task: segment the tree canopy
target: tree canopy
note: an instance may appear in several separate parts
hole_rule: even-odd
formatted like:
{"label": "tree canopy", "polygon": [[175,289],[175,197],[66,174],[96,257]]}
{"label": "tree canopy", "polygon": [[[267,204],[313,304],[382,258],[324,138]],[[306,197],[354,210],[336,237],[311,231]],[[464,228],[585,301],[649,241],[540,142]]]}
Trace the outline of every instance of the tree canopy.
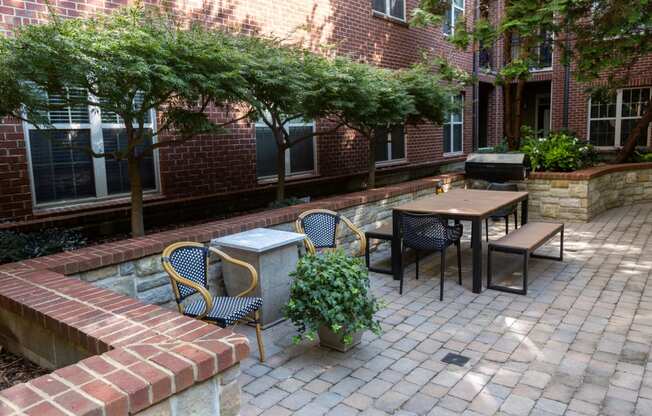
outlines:
{"label": "tree canopy", "polygon": [[[242,99],[244,81],[239,71],[241,59],[237,50],[229,46],[225,34],[196,25],[186,29],[177,24],[171,17],[137,7],[121,8],[113,14],[84,19],[60,19],[53,15],[47,24],[22,26],[13,37],[1,39],[0,48],[0,91],[5,92],[1,109],[4,113],[23,119],[36,126],[50,125],[47,116],[47,111],[70,107],[89,106],[94,111],[117,115],[124,125],[129,145],[118,151],[107,153],[87,148],[95,156],[128,161],[132,204],[132,235],[144,234],[142,214],[143,191],[140,181],[139,164],[143,157],[158,147],[184,142],[203,134],[221,132],[223,126],[209,119],[205,110],[211,104],[221,105]],[[143,126],[152,109],[157,110],[158,126],[155,132],[147,132]],[[158,142],[151,142],[152,135],[157,135]],[[158,135],[164,131],[172,134]]]}

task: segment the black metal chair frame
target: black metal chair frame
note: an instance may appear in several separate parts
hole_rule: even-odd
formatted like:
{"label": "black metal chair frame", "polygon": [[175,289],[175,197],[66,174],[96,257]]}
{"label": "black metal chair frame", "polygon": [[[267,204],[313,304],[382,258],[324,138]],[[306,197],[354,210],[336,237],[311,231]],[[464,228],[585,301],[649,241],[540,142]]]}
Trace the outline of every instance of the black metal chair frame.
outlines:
{"label": "black metal chair frame", "polygon": [[390,233],[380,232],[379,233],[378,229],[370,231],[365,231],[365,237],[367,241],[365,248],[365,260],[368,271],[384,274],[388,274],[393,275],[393,270],[391,269],[380,268],[371,266],[370,259],[370,241],[373,239],[385,241],[392,241],[393,235],[390,228]]}
{"label": "black metal chair frame", "polygon": [[[563,261],[564,235],[564,227],[562,223],[560,233],[560,251],[559,256],[552,256],[535,254],[534,251],[552,239],[556,234],[544,239],[531,251],[503,246],[496,246],[491,243],[488,244],[487,263],[487,288],[490,289],[514,294],[527,295],[528,283],[528,277],[529,257],[559,261]],[[523,281],[522,288],[520,289],[497,285],[492,283],[493,278],[492,261],[492,252],[498,252],[520,254],[523,258],[523,267],[522,271]]]}
{"label": "black metal chair frame", "polygon": [[[517,204],[512,206],[506,207],[491,215],[485,219],[485,227],[486,241],[489,242],[489,219],[495,220],[498,219],[505,219],[505,234],[509,234],[509,219],[510,215],[514,214],[515,229],[518,229],[518,213]],[[490,183],[486,190],[511,191],[518,191],[517,185],[512,183]]]}
{"label": "black metal chair frame", "polygon": [[[462,285],[461,264],[461,237],[463,233],[462,225],[457,220],[455,226],[448,226],[448,220],[436,215],[426,214],[401,213],[399,217],[401,222],[400,226],[401,234],[401,256],[404,257],[406,248],[414,249],[416,258],[415,273],[417,281],[419,277],[419,273],[420,251],[441,252],[440,267],[440,301],[443,301],[444,282],[446,266],[446,250],[451,245],[456,245],[458,273],[458,284]],[[434,226],[445,230],[447,236],[452,232],[458,234],[451,239],[447,238],[449,237],[440,238],[426,237],[426,239],[435,240],[439,239],[444,243],[439,247],[425,248],[421,245],[414,242],[409,234],[406,236],[404,218],[415,218],[432,219]],[[403,293],[404,273],[401,273],[401,279],[399,285],[399,294]]]}

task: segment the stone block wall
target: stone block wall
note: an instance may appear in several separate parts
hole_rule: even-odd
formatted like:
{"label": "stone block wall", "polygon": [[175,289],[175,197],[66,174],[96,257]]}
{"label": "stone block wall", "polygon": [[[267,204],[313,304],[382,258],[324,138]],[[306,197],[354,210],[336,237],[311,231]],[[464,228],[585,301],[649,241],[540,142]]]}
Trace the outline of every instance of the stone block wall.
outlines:
{"label": "stone block wall", "polygon": [[544,172],[531,174],[527,181],[520,185],[529,192],[530,196],[529,202],[530,214],[534,217],[553,220],[587,222],[604,211],[613,208],[652,200],[652,163],[646,164],[630,164],[602,166],[575,172],[565,173]]}
{"label": "stone block wall", "polygon": [[[100,287],[107,288],[119,293],[136,298],[146,303],[176,307],[169,279],[160,262],[162,248],[157,253],[73,274],[70,276]],[[385,221],[391,219],[391,211],[393,207],[433,194],[437,178],[429,178],[429,186],[412,189],[406,182],[406,192],[388,192],[380,198],[374,198],[366,202],[351,204],[346,202],[351,196],[346,194],[307,204],[298,205],[291,207],[297,212],[318,207],[322,207],[336,210],[346,217],[363,230],[373,229]],[[209,289],[215,295],[225,294],[220,261],[216,258],[211,258],[209,273]],[[464,186],[464,181],[461,175],[441,176],[445,190]],[[270,224],[269,228],[290,231],[294,231],[295,216],[283,218],[279,224]],[[350,233],[342,233],[338,242],[350,248],[353,253],[358,249],[357,239]],[[370,249],[374,250],[380,242],[374,241]],[[265,212],[271,217],[277,209]],[[230,221],[237,221],[236,217]]]}

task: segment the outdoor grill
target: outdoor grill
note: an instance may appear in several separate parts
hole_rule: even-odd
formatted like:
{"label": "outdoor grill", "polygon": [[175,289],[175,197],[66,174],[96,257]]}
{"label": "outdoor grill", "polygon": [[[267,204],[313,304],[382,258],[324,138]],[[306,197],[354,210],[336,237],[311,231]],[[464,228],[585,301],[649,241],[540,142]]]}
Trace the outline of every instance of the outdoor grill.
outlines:
{"label": "outdoor grill", "polygon": [[503,182],[513,180],[524,180],[527,176],[527,164],[526,155],[522,153],[473,153],[468,156],[465,165],[466,178],[477,179],[482,179],[491,182]]}

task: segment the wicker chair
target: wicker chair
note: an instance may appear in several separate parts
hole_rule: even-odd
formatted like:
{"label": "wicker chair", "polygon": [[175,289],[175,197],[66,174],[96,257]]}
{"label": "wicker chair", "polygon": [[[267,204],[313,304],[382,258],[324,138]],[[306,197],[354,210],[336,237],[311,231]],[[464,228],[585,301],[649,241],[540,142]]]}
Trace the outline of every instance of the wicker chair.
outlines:
{"label": "wicker chair", "polygon": [[295,223],[296,232],[305,234],[307,237],[304,241],[307,251],[313,254],[322,249],[335,249],[337,245],[337,240],[341,222],[356,236],[360,243],[359,249],[355,255],[360,256],[365,255],[366,239],[364,233],[345,217],[333,211],[322,209],[315,209],[301,213]]}
{"label": "wicker chair", "polygon": [[[162,262],[164,270],[168,273],[179,310],[183,314],[222,327],[232,326],[242,321],[250,322],[255,324],[258,345],[261,363],[265,361],[265,352],[262,338],[259,311],[262,305],[262,299],[258,297],[244,296],[251,293],[258,284],[258,274],[254,267],[247,263],[233,258],[217,249],[192,242],[179,242],[169,246],[162,252]],[[208,290],[208,261],[210,252],[214,253],[220,257],[223,262],[228,262],[242,267],[248,270],[251,278],[249,287],[244,291],[234,296],[227,296],[213,297]],[[197,299],[184,304],[183,300],[198,293],[202,296]]]}
{"label": "wicker chair", "polygon": [[[514,214],[515,228],[516,230],[518,227],[517,205],[511,205],[496,212],[489,217],[493,220],[499,220],[504,219],[506,228],[505,234],[509,234],[509,217]],[[491,183],[486,190],[507,191],[518,191],[518,186],[513,183]],[[489,218],[485,218],[486,241],[489,241]]]}
{"label": "wicker chair", "polygon": [[[458,283],[462,285],[461,266],[461,252],[460,239],[463,233],[463,228],[461,224],[457,224],[453,226],[448,226],[448,221],[438,216],[429,214],[422,214],[402,213],[400,217],[401,224],[401,234],[403,245],[401,256],[403,256],[406,248],[410,248],[415,250],[416,258],[416,279],[418,279],[419,273],[419,253],[424,251],[429,252],[441,252],[440,301],[443,300],[444,281],[446,265],[446,249],[451,245],[456,245],[457,253],[458,279]],[[403,277],[400,282],[399,293],[402,294],[403,288]]]}

